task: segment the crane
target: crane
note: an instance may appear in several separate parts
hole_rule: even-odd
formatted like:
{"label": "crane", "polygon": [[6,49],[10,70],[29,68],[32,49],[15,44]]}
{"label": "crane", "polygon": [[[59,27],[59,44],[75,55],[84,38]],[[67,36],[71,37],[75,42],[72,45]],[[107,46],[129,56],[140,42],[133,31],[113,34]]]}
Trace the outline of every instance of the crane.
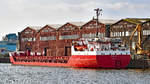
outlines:
{"label": "crane", "polygon": [[[135,54],[140,55],[146,55],[150,53],[148,51],[143,49],[142,46],[142,42],[141,44],[142,40],[142,24],[137,24],[136,28],[135,28],[130,37],[130,42],[131,40],[132,41],[134,35],[137,31],[138,39],[138,41],[135,46]],[[130,43],[130,50],[132,50],[131,47],[131,42]]]}

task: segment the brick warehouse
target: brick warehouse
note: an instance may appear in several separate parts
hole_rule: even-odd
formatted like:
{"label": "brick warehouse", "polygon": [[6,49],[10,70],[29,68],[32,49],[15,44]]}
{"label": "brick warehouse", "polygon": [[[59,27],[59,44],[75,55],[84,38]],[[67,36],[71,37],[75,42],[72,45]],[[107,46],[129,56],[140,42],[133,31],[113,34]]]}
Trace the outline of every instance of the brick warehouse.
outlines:
{"label": "brick warehouse", "polygon": [[116,20],[101,20],[97,22],[97,20],[93,19],[86,23],[82,22],[67,22],[67,23],[63,25],[57,24],[47,25],[43,27],[28,27],[26,28],[22,31],[18,33],[19,35],[19,50],[22,51],[30,50],[33,52],[37,52],[44,53],[44,55],[49,56],[70,56],[71,54],[71,49],[72,41],[77,40],[81,38],[96,37],[97,31],[99,36],[109,36],[106,29],[106,26],[110,26],[112,24],[116,22]]}
{"label": "brick warehouse", "polygon": [[[149,21],[150,19],[148,18],[128,18],[120,20],[119,21],[111,25],[110,30],[110,37],[115,38],[121,38],[123,41],[123,43],[129,46],[130,41],[129,39],[132,33],[136,27],[137,23],[138,23],[142,24],[143,38],[142,36],[143,41],[142,39],[142,44],[144,44],[144,49],[150,50],[150,45],[147,45],[147,42],[150,41],[149,37],[150,33],[150,21]],[[133,39],[132,40],[132,47],[135,46],[135,42],[137,42],[137,31],[134,35]]]}
{"label": "brick warehouse", "polygon": [[18,41],[19,39],[18,46],[19,50],[24,50],[29,49],[33,51],[35,51],[36,44],[35,46],[36,42],[36,37],[38,30],[42,27],[38,27],[34,26],[35,27],[28,27],[26,28],[22,31],[18,33]]}

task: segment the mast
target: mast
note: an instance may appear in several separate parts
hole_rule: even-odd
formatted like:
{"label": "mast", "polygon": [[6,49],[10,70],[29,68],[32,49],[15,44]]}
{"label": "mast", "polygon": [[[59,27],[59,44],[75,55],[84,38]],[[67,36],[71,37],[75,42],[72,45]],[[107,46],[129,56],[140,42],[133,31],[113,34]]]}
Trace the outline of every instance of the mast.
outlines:
{"label": "mast", "polygon": [[96,29],[97,27],[96,37],[98,37],[98,27],[99,15],[103,15],[101,13],[102,11],[103,10],[98,8],[93,10],[96,11]]}

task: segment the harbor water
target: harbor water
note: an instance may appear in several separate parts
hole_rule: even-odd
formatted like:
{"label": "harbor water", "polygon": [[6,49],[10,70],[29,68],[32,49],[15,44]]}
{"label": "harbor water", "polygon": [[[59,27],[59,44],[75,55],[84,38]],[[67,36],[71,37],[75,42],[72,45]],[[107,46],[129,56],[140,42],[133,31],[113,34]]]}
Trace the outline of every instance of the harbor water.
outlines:
{"label": "harbor water", "polygon": [[47,67],[29,66],[16,66],[9,64],[2,63],[1,65],[0,63],[0,84],[150,84],[150,70],[146,69],[147,70],[139,69],[120,69],[122,70],[116,69],[79,69],[73,68]]}

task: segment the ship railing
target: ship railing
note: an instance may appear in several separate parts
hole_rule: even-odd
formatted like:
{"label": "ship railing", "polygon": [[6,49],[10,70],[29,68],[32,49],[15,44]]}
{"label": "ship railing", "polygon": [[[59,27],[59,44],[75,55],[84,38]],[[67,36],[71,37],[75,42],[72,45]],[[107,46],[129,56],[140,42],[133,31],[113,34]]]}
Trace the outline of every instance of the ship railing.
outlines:
{"label": "ship railing", "polygon": [[68,62],[69,58],[68,56],[18,56],[20,55],[16,56],[18,55],[12,57],[16,60],[14,61],[18,61],[31,62],[53,62],[58,63],[56,62],[60,63],[64,63]]}
{"label": "ship railing", "polygon": [[22,51],[19,51],[15,52],[11,52],[10,54],[13,56],[42,56],[42,54],[38,52],[30,52],[30,53]]}
{"label": "ship railing", "polygon": [[76,50],[74,49],[75,52],[79,52],[90,51],[127,51],[127,49],[107,49],[95,48],[87,48],[89,49],[80,50]]}

